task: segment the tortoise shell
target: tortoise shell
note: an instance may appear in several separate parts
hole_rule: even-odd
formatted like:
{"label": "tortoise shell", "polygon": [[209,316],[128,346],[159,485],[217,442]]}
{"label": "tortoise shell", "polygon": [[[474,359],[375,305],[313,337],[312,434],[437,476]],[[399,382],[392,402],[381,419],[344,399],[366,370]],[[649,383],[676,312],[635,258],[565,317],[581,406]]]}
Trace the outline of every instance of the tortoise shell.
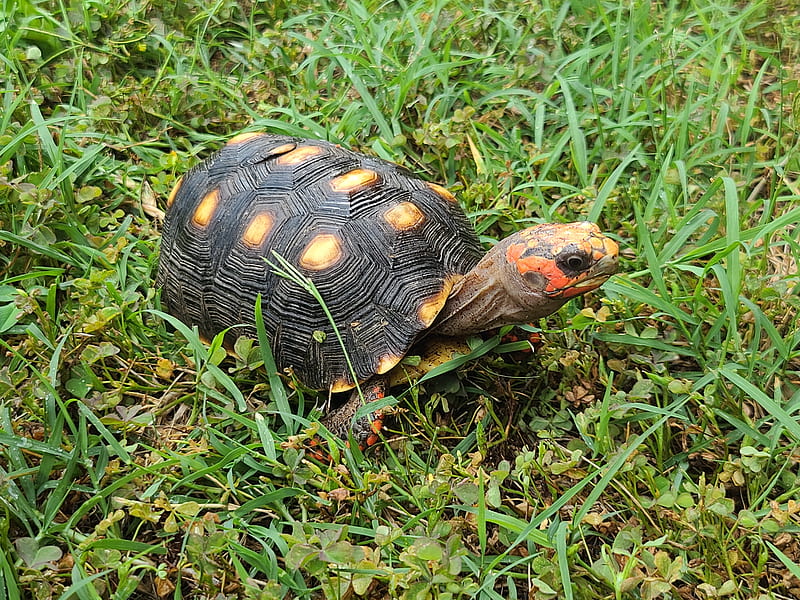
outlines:
{"label": "tortoise shell", "polygon": [[[455,198],[442,187],[424,182],[397,165],[350,151],[328,142],[252,132],[235,137],[217,153],[188,172],[169,195],[157,280],[166,310],[210,339],[224,330],[228,349],[240,335],[256,337],[254,305],[260,293],[265,326],[278,370],[290,369],[309,388],[344,391],[376,374],[385,373],[397,364],[422,332],[432,325],[456,281],[474,267],[484,253],[474,231]],[[341,336],[341,344],[323,307],[303,285],[276,273],[277,253],[315,285]]]}

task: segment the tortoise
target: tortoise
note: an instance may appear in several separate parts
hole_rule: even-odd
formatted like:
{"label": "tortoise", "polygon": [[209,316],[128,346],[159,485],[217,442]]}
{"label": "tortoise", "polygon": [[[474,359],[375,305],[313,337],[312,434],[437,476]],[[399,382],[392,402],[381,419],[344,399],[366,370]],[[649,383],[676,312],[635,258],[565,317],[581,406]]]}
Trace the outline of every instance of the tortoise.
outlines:
{"label": "tortoise", "polygon": [[[591,222],[534,225],[505,238],[486,253],[455,197],[442,186],[421,180],[399,165],[348,150],[329,142],[258,132],[240,134],[181,178],[168,198],[157,278],[164,309],[188,325],[197,327],[202,338],[209,339],[224,331],[225,347],[230,350],[239,335],[256,337],[254,306],[260,294],[264,324],[278,371],[289,372],[307,388],[337,393],[352,390],[349,401],[322,419],[330,431],[346,438],[350,431],[361,444],[374,442],[382,419],[373,413],[354,421],[353,416],[362,403],[385,393],[386,377],[415,343],[430,336],[463,337],[508,324],[524,324],[551,314],[570,299],[600,286],[617,268],[618,246]],[[274,267],[280,258],[295,268],[304,279],[284,277]],[[306,281],[312,282],[323,302],[314,298]],[[371,390],[366,401],[360,389]]]}

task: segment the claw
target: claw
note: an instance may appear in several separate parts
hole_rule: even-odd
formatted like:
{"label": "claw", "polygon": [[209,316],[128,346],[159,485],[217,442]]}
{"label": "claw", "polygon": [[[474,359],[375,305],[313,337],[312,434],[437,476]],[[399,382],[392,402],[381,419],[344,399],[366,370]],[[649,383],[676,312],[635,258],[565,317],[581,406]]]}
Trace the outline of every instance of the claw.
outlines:
{"label": "claw", "polygon": [[[349,439],[351,433],[362,451],[375,444],[380,440],[380,433],[383,427],[383,414],[379,411],[373,412],[354,420],[355,414],[362,406],[385,397],[388,384],[384,377],[375,377],[361,387],[361,392],[357,389],[352,392],[347,402],[328,414],[321,422],[332,433],[345,440]],[[311,455],[323,461],[330,461],[331,457],[317,449],[313,449]],[[317,447],[322,443],[318,438],[312,441],[312,446]]]}

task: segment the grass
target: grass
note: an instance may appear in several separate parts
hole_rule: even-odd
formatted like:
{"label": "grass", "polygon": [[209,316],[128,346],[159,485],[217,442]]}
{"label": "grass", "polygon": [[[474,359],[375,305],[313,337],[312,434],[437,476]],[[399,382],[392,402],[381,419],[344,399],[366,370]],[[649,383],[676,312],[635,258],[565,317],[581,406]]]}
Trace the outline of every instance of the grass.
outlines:
{"label": "grass", "polygon": [[[800,281],[798,277],[800,205],[800,12],[789,0],[459,2],[285,2],[147,3],[5,0],[0,11],[0,458],[0,599],[47,598],[533,598],[697,598],[780,599],[800,596]],[[456,192],[487,244],[531,222],[591,218],[623,244],[622,270],[600,292],[574,302],[535,329],[542,339],[534,354],[493,334],[472,342],[476,360],[395,392],[398,410],[383,443],[367,454],[334,447],[335,465],[320,464],[306,453],[305,443],[316,431],[318,399],[263,369],[271,355],[255,341],[240,341],[237,360],[162,315],[153,283],[164,199],[180,174],[244,127],[325,138],[400,163]]]}

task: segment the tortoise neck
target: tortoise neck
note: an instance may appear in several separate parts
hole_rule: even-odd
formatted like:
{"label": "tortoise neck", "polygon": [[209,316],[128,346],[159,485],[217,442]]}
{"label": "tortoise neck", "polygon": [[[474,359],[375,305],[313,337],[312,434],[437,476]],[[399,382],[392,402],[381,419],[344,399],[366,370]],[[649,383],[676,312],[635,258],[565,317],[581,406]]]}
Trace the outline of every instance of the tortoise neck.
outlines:
{"label": "tortoise neck", "polygon": [[466,336],[510,324],[523,324],[535,321],[556,311],[563,305],[566,299],[550,297],[536,290],[525,290],[516,282],[506,281],[512,274],[512,268],[505,259],[505,251],[508,244],[507,238],[492,248],[470,272],[457,282],[432,328],[434,333],[449,336]]}
{"label": "tortoise neck", "polygon": [[433,326],[435,333],[448,336],[465,336],[501,325],[503,311],[497,310],[497,306],[503,303],[503,290],[486,279],[480,277],[473,271],[465,276],[455,287]]}

